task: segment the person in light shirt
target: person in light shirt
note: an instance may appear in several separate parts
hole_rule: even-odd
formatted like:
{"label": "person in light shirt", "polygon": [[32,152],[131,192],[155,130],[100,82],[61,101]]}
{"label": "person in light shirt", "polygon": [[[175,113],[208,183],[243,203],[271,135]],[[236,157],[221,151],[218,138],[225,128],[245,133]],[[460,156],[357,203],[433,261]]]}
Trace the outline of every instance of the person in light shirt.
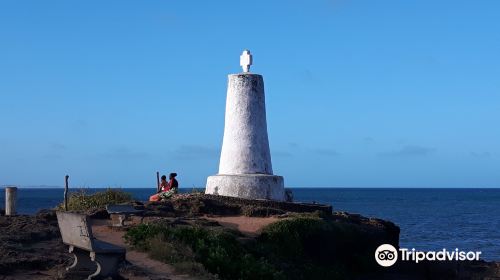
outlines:
{"label": "person in light shirt", "polygon": [[177,176],[177,173],[170,173],[169,178],[169,182],[166,181],[166,177],[164,174],[161,178],[160,188],[158,192],[159,193],[153,194],[155,195],[150,196],[149,201],[157,201],[164,200],[170,198],[173,194],[177,193],[179,184],[178,185],[178,181],[174,178]]}

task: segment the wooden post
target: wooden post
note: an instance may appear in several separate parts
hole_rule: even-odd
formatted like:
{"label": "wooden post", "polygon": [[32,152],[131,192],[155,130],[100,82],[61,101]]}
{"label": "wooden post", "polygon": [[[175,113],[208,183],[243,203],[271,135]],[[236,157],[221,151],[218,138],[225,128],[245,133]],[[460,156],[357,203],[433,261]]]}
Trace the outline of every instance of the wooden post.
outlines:
{"label": "wooden post", "polygon": [[66,175],[65,178],[65,182],[64,199],[64,207],[65,211],[68,211],[68,190],[69,186],[68,185],[69,175]]}
{"label": "wooden post", "polygon": [[157,192],[161,191],[160,190],[160,180],[159,173],[157,170],[156,174],[157,178]]}
{"label": "wooden post", "polygon": [[16,209],[17,191],[17,187],[6,187],[5,190],[5,215],[8,216],[15,215],[16,213]]}

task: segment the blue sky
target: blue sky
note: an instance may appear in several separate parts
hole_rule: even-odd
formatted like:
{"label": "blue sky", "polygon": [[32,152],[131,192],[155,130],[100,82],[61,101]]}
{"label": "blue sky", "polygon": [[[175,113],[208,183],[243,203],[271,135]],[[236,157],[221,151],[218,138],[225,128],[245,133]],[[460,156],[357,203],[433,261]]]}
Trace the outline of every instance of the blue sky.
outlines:
{"label": "blue sky", "polygon": [[62,185],[65,173],[71,175],[71,185],[93,187],[115,186],[130,187],[154,187],[156,170],[178,173],[181,187],[204,186],[206,177],[217,173],[220,148],[222,141],[227,75],[240,71],[239,54],[247,47],[255,55],[252,71],[263,75],[265,81],[269,136],[275,174],[283,175],[288,187],[500,187],[500,38],[499,1],[333,1],[121,1],[1,1],[0,6],[0,185]]}

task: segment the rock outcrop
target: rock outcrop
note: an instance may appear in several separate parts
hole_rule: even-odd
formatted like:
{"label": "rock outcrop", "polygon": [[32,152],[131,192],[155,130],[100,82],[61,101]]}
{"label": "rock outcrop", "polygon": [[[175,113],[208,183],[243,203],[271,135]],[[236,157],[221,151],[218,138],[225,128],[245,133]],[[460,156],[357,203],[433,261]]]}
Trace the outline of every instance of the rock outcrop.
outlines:
{"label": "rock outcrop", "polygon": [[[309,236],[306,242],[311,251],[304,252],[305,256],[312,256],[313,261],[318,252],[318,263],[326,260],[340,263],[350,271],[355,271],[357,267],[349,267],[350,263],[365,263],[363,273],[360,279],[500,279],[500,263],[492,262],[422,262],[418,264],[406,262],[399,262],[391,268],[383,268],[375,264],[373,253],[377,246],[384,243],[390,243],[397,247],[399,243],[399,227],[392,222],[344,212],[334,212],[331,205],[256,200],[201,194],[179,194],[164,202],[129,202],[137,209],[143,210],[143,218],[137,219],[137,223],[164,220],[174,227],[181,225],[201,227],[207,229],[223,226],[213,221],[211,217],[237,216],[258,217],[272,217],[278,221],[298,221],[294,223],[286,223],[276,224],[275,230],[268,230],[255,237],[244,236],[240,239],[249,242],[249,238],[275,244],[274,238],[278,237],[277,241],[286,243],[288,236]],[[66,246],[62,244],[54,210],[44,210],[32,216],[21,215],[17,216],[0,216],[0,275],[18,275],[19,271],[23,271],[29,275],[39,275],[42,270],[47,277],[29,277],[33,279],[68,279],[60,273],[69,262]],[[110,219],[105,209],[93,209],[86,213],[95,219]],[[300,219],[312,217],[318,221],[310,224],[317,228],[309,230],[308,222]]]}

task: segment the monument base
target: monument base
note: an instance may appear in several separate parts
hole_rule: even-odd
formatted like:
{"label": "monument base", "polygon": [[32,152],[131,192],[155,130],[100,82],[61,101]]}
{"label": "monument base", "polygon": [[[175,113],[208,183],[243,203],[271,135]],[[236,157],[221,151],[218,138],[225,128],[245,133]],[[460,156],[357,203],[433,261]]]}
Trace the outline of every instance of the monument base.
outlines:
{"label": "monument base", "polygon": [[236,197],[251,199],[263,199],[283,201],[285,197],[284,190],[284,181],[282,176],[259,174],[244,174],[240,175],[219,175],[209,176],[207,179],[207,183],[205,193],[209,194]]}

